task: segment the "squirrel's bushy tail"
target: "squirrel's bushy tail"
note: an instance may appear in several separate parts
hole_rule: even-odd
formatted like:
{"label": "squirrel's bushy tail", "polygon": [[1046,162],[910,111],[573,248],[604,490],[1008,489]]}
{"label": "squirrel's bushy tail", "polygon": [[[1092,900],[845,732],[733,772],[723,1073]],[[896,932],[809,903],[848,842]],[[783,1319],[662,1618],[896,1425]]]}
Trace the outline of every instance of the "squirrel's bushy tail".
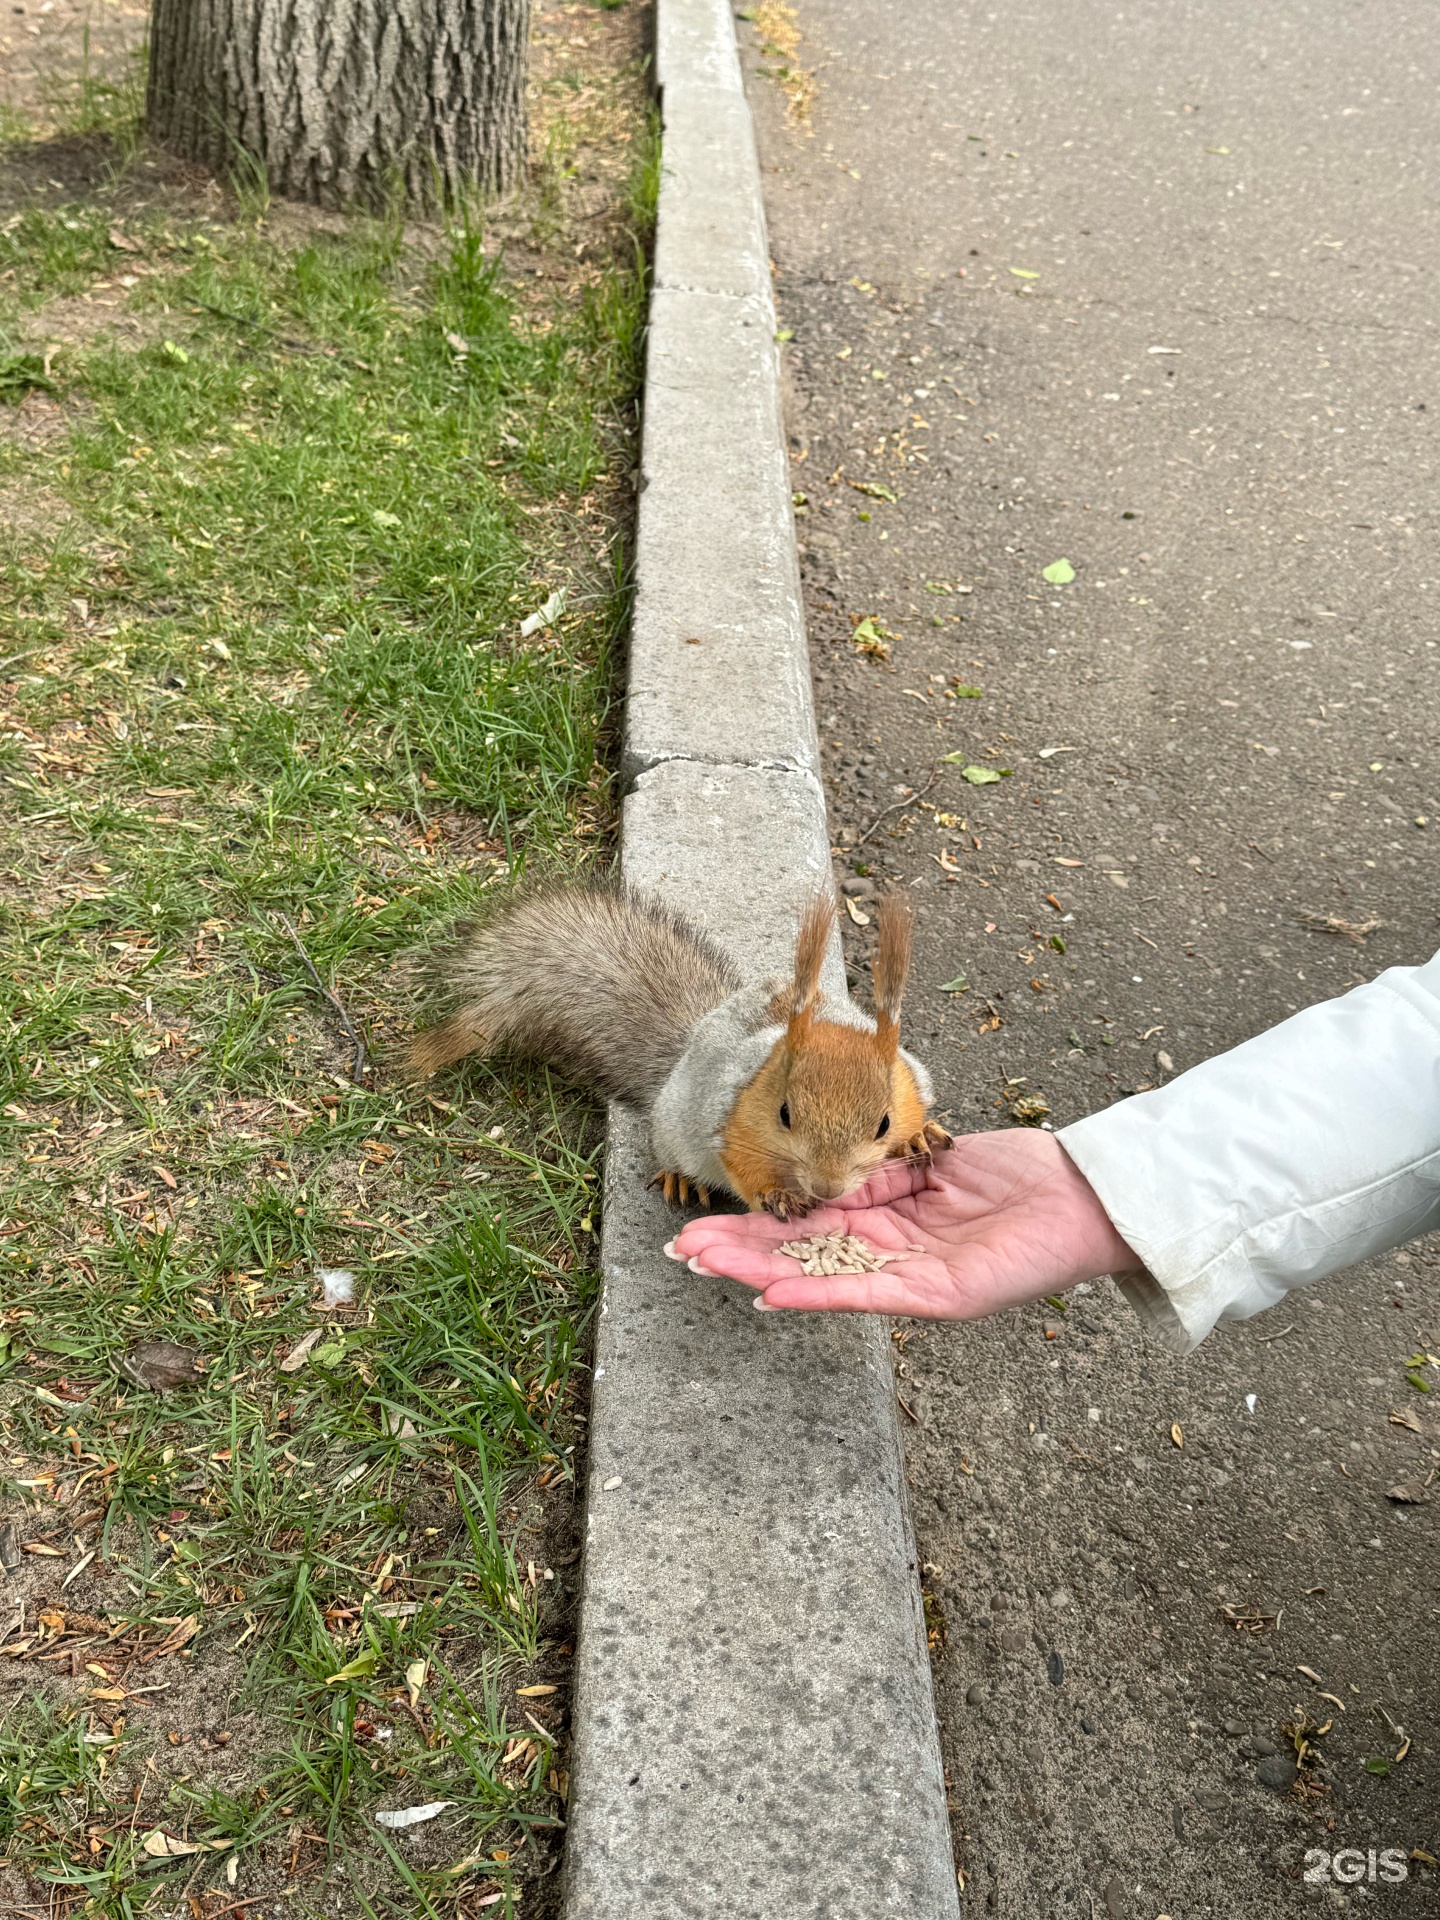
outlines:
{"label": "squirrel's bushy tail", "polygon": [[681,916],[639,893],[573,888],[545,892],[522,899],[490,923],[465,935],[442,966],[443,976],[462,1002],[444,1023],[417,1036],[409,1051],[410,1065],[426,1075],[473,1052],[518,1054],[542,1060],[602,1095],[646,1108],[651,1105],[701,1017],[739,988],[741,976],[719,948]]}

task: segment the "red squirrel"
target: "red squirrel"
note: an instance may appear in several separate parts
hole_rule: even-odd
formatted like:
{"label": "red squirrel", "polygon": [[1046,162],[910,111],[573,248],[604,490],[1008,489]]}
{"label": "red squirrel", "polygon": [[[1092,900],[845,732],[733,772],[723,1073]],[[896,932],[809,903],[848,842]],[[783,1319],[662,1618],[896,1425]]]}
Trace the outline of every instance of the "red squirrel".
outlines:
{"label": "red squirrel", "polygon": [[461,1004],[442,1024],[417,1036],[409,1052],[413,1068],[426,1075],[472,1052],[519,1054],[543,1060],[601,1095],[627,1103],[648,1116],[659,1185],[673,1204],[723,1190],[784,1220],[854,1190],[889,1157],[927,1158],[950,1137],[927,1117],[934,1096],[927,1070],[899,1045],[899,1015],[911,948],[910,906],[898,893],[880,900],[873,976],[876,1017],[822,996],[818,979],[836,916],[832,900],[817,896],[800,918],[791,978],[746,985],[724,950],[682,916],[639,892],[571,888],[526,897],[460,942],[444,971]]}

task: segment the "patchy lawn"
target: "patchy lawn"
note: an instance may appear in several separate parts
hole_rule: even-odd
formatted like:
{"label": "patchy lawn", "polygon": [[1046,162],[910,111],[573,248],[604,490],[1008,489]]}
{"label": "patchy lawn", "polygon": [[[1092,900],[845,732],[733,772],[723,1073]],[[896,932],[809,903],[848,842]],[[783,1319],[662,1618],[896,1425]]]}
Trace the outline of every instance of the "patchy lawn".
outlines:
{"label": "patchy lawn", "polygon": [[[418,1089],[402,1082],[394,1056],[425,998],[417,956],[438,931],[531,868],[575,870],[609,858],[608,727],[622,621],[643,294],[639,249],[656,175],[635,6],[545,15],[537,44],[535,184],[494,223],[419,229],[265,206],[93,130],[14,148],[0,186],[0,1105],[0,1908],[34,1914],[545,1914],[555,1910],[585,1397],[582,1375],[598,1213],[598,1115],[545,1078],[478,1067]],[[375,1816],[446,1804],[409,1828]]]}

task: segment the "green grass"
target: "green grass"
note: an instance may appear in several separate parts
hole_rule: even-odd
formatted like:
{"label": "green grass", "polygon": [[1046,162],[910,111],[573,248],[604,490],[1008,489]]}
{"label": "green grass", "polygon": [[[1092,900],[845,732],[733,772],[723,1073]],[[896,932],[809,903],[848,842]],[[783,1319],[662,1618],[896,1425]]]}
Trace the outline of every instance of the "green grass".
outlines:
{"label": "green grass", "polygon": [[[112,246],[113,210],[27,211],[0,232],[0,327],[103,278],[141,324],[141,338],[61,351],[49,368],[65,428],[31,444],[0,432],[0,486],[21,509],[0,541],[0,686],[7,835],[0,861],[0,1229],[0,1407],[0,1487],[24,1537],[55,1547],[51,1600],[147,1647],[193,1616],[191,1644],[120,1682],[161,1675],[172,1694],[107,1705],[58,1667],[0,1735],[0,1846],[12,1867],[124,1920],[236,1875],[232,1900],[295,1885],[289,1912],[452,1914],[494,1889],[503,1915],[532,1863],[531,1835],[563,1819],[562,1724],[516,1685],[556,1671],[546,1544],[563,1538],[583,1431],[575,1384],[594,1287],[598,1118],[545,1079],[477,1066],[437,1087],[406,1087],[390,1063],[418,1005],[409,955],[532,866],[573,870],[605,857],[610,810],[605,738],[626,596],[623,542],[644,276],[624,259],[571,299],[521,299],[464,224],[423,255],[383,222],[286,251],[262,231],[183,222],[126,229],[138,252]],[[204,1381],[164,1398],[133,1385],[120,1368],[138,1339],[175,1340],[203,1357]],[[219,1673],[246,1766],[193,1736],[182,1702]],[[372,1810],[434,1798],[455,1804],[417,1837],[383,1835]],[[357,1306],[329,1321],[315,1312],[317,1265],[356,1273]],[[14,404],[40,372],[15,348],[0,387]],[[564,612],[526,642],[519,621],[563,587]],[[159,1830],[208,1851],[158,1859],[140,1843]],[[316,1326],[325,1331],[294,1372],[278,1364]]]}

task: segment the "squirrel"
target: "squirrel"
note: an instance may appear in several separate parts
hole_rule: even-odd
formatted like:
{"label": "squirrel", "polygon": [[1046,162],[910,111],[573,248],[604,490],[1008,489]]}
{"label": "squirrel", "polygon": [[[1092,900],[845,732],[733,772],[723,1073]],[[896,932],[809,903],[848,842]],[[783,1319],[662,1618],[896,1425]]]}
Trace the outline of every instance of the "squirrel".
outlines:
{"label": "squirrel", "polygon": [[685,918],[637,890],[567,889],[531,895],[462,939],[441,971],[462,1002],[446,1021],[414,1038],[409,1054],[412,1069],[425,1076],[471,1053],[512,1053],[540,1059],[604,1097],[624,1102],[648,1117],[659,1185],[669,1203],[710,1202],[717,1188],[783,1220],[854,1190],[889,1157],[926,1159],[950,1137],[927,1117],[934,1093],[926,1068],[899,1046],[898,1020],[911,949],[911,916],[902,895],[881,899],[873,976],[876,1017],[821,997],[819,975],[836,916],[832,899],[815,897],[800,921],[791,978],[746,985],[725,951]]}

